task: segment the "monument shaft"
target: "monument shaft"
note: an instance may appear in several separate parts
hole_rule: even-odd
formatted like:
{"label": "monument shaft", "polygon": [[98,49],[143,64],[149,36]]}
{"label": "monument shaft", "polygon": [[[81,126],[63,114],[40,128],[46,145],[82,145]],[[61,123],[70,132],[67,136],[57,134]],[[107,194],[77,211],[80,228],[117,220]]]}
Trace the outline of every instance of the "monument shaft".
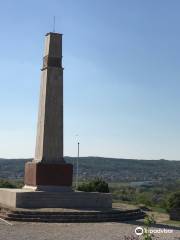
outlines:
{"label": "monument shaft", "polygon": [[42,72],[41,83],[39,110],[38,120],[37,135],[36,144],[35,157],[34,161],[38,162],[53,163],[57,163],[64,162],[63,157],[63,79],[62,56],[62,35],[55,33],[50,33],[46,35],[45,42],[45,47]]}
{"label": "monument shaft", "polygon": [[63,78],[62,55],[62,34],[56,33],[47,33],[45,39],[45,45],[42,70],[40,94],[39,106],[38,121],[36,142],[35,157],[33,161],[26,164],[25,169],[25,187],[32,187],[38,190],[46,190],[65,187],[70,187],[72,184],[72,175],[73,168],[71,164],[65,163],[63,156]]}

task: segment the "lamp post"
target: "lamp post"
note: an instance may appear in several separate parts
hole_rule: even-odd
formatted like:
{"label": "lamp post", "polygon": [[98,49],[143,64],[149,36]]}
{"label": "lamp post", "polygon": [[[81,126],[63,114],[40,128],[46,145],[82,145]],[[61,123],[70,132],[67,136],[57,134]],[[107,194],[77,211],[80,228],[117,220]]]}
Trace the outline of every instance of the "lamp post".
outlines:
{"label": "lamp post", "polygon": [[79,171],[79,150],[80,144],[78,140],[78,144],[77,155],[77,159],[76,172],[76,189],[78,189],[78,185]]}

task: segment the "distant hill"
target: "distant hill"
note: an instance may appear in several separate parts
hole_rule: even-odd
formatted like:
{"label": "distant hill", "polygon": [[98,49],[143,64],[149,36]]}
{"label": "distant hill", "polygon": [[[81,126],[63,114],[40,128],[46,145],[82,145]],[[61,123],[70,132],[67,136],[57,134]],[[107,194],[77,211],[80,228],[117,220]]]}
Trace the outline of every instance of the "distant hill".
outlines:
{"label": "distant hill", "polygon": [[[180,179],[180,161],[156,160],[145,160],[123,159],[104,158],[98,157],[81,157],[79,160],[79,175],[81,180],[90,179],[96,177],[103,177],[105,180],[113,182],[124,181],[164,181]],[[24,166],[27,161],[31,161],[33,159],[0,159],[0,178],[15,179],[22,179],[24,174]],[[74,173],[76,170],[76,158],[70,157],[65,157],[65,160],[70,163],[74,163]]]}

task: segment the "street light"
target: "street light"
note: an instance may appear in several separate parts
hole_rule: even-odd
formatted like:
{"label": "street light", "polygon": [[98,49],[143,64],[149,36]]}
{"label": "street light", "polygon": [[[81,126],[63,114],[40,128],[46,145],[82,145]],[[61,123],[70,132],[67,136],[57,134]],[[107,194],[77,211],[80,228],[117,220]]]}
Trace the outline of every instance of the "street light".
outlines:
{"label": "street light", "polygon": [[78,185],[79,171],[79,150],[80,144],[78,140],[78,144],[77,155],[77,159],[76,172],[76,189],[78,189]]}

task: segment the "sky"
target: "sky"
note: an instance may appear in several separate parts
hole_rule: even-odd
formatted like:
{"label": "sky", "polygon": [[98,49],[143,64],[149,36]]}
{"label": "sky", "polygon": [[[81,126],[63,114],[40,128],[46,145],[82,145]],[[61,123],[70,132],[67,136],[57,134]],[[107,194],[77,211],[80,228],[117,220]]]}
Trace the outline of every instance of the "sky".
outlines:
{"label": "sky", "polygon": [[64,98],[64,156],[77,156],[77,141],[80,141],[80,156],[96,156],[122,158],[155,159],[161,159],[180,160],[180,13],[180,0],[153,0],[149,1],[137,0],[35,0],[28,1],[17,0],[0,1],[0,115],[0,158],[27,158],[34,157],[41,70],[43,53],[44,37],[47,32],[53,31],[53,16],[56,17],[56,32],[63,33]]}

